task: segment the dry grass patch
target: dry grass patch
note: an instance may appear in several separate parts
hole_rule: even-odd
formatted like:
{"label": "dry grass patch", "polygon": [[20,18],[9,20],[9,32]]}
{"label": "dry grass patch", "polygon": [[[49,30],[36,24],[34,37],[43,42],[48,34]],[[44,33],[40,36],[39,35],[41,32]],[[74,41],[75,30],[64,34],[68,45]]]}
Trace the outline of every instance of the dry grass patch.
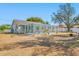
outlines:
{"label": "dry grass patch", "polygon": [[60,55],[58,56],[64,55],[64,51],[61,46],[61,49],[58,49],[54,47],[52,48],[47,47],[43,46],[33,46],[35,47],[31,47],[20,49],[13,49],[6,51],[2,51],[1,50],[0,55],[5,56],[55,56]]}
{"label": "dry grass patch", "polygon": [[70,37],[55,36],[53,35],[49,36],[48,34],[40,34],[35,36],[35,35],[26,36],[28,35],[22,35],[8,34],[0,34],[0,43],[1,41],[0,46],[0,55],[3,56],[57,56],[72,55],[79,55],[79,49],[78,44],[79,46],[79,40],[76,40],[76,43],[74,40],[70,42],[68,40],[69,44],[67,45],[67,42],[66,45],[67,46],[62,45],[66,42],[68,41],[66,41],[64,40],[69,39],[71,38],[72,40],[72,37],[68,38]]}
{"label": "dry grass patch", "polygon": [[30,36],[25,35],[21,35],[11,34],[0,34],[0,44],[4,44],[8,43],[19,42],[27,40],[35,40],[35,38]]}

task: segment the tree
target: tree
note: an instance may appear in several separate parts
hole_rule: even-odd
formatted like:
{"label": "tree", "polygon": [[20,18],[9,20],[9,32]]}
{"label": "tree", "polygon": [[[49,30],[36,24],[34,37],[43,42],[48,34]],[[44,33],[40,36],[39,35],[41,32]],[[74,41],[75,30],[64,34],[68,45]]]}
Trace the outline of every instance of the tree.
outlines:
{"label": "tree", "polygon": [[7,24],[2,25],[0,27],[0,31],[6,30],[7,29],[11,29],[11,25]]}
{"label": "tree", "polygon": [[75,14],[75,9],[70,5],[72,4],[66,3],[68,4],[60,5],[60,9],[56,12],[58,13],[53,13],[52,17],[52,21],[53,21],[60,24],[65,24],[67,28],[67,31],[70,32],[70,29],[74,26],[79,23],[79,14],[78,16],[74,16]]}
{"label": "tree", "polygon": [[47,20],[45,24],[49,24],[49,22]]}
{"label": "tree", "polygon": [[46,22],[42,19],[39,17],[30,17],[29,19],[28,17],[26,21],[37,22],[45,24],[47,24],[47,22]]}

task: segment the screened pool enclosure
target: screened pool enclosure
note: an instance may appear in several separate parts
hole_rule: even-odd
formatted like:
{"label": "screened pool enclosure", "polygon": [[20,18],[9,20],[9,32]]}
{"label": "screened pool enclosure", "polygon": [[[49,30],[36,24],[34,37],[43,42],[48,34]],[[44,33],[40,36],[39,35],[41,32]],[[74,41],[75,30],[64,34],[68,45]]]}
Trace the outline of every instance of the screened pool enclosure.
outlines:
{"label": "screened pool enclosure", "polygon": [[33,33],[39,33],[52,32],[53,28],[52,26],[48,24],[44,24],[40,23],[32,22],[20,20],[14,20],[12,24],[12,27],[11,32],[14,33],[22,34]]}

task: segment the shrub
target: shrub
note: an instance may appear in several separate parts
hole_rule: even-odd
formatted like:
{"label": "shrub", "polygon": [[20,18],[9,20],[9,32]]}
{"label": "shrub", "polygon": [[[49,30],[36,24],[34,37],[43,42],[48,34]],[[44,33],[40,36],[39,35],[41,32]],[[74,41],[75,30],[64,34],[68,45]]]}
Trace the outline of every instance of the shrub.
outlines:
{"label": "shrub", "polygon": [[70,37],[74,36],[72,35],[74,34],[69,34]]}

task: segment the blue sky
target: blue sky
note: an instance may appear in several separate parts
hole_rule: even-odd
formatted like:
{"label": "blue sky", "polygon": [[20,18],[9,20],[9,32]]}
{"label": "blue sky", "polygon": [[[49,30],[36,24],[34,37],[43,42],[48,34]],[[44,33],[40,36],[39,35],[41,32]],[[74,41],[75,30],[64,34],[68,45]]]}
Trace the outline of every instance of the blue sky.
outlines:
{"label": "blue sky", "polygon": [[[41,17],[42,19],[51,23],[51,16],[50,15],[54,12],[55,12],[59,9],[59,5],[61,5],[61,3],[12,3],[14,4],[10,3],[5,3],[3,4],[4,3],[0,4],[0,25],[5,24],[11,24],[13,19],[24,20],[28,18],[33,16],[36,17]],[[75,8],[76,11],[76,14],[79,14],[79,4],[77,3],[71,5]]]}

